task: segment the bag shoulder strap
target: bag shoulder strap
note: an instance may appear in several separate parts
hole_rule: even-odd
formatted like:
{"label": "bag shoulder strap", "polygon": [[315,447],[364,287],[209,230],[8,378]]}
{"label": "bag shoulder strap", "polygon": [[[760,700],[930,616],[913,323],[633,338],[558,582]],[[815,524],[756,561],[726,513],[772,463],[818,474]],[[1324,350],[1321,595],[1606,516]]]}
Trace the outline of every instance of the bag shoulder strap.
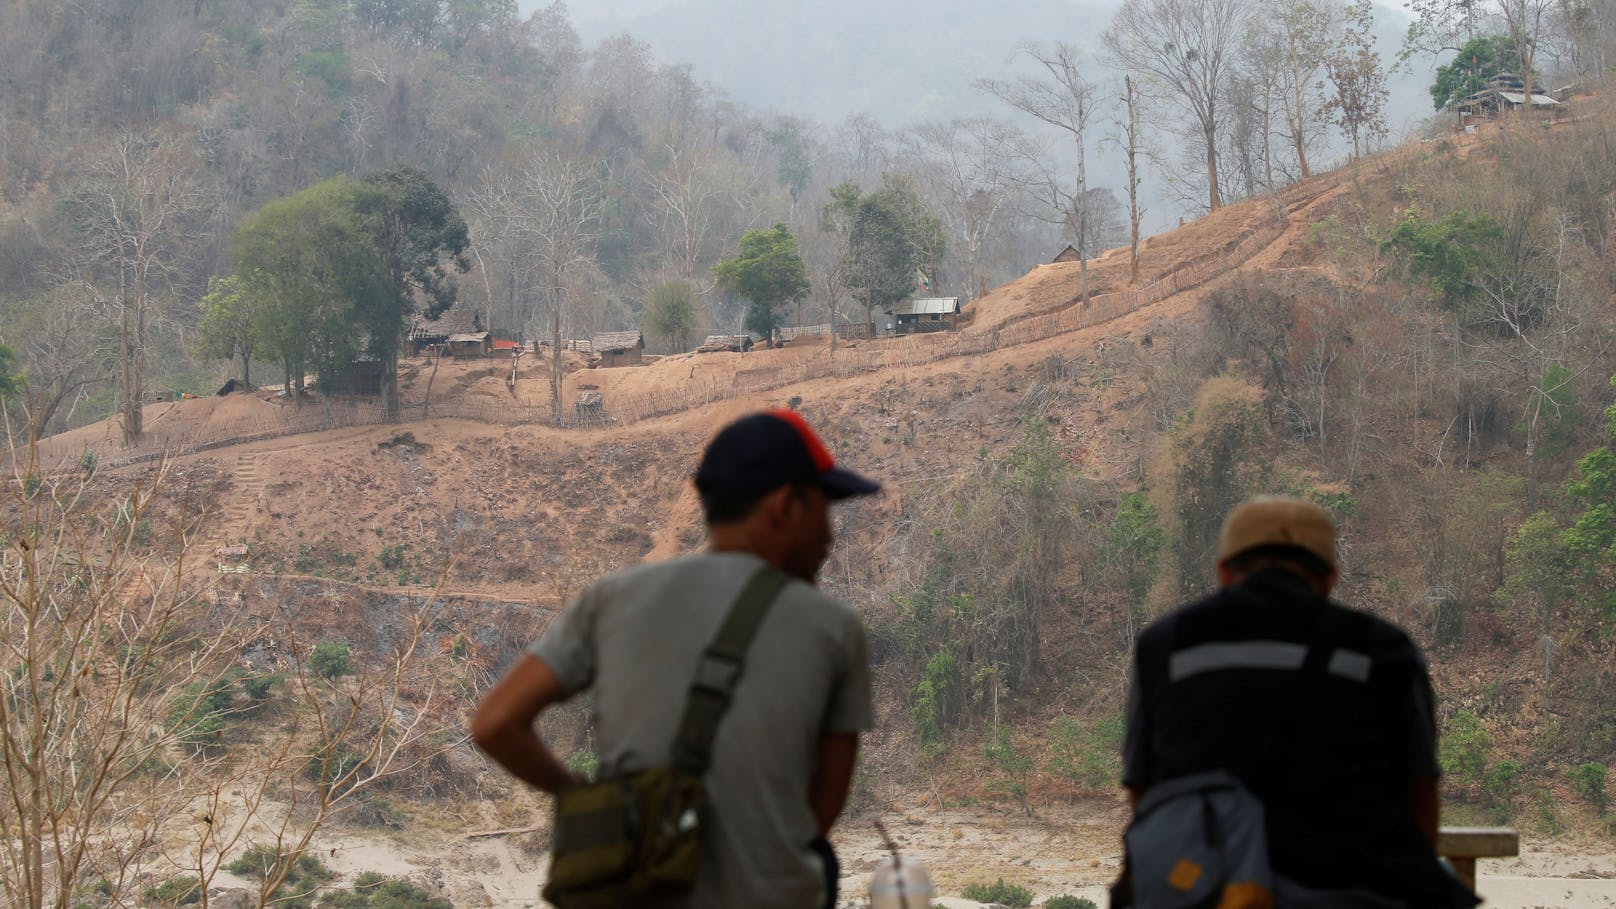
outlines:
{"label": "bag shoulder strap", "polygon": [[729,705],[743,668],[746,654],[757,630],[779,592],[791,580],[788,575],[770,566],[763,566],[751,577],[741,591],[712,642],[703,653],[687,696],[684,712],[673,746],[673,762],[677,769],[698,775],[704,773],[710,762],[712,748],[719,724]]}

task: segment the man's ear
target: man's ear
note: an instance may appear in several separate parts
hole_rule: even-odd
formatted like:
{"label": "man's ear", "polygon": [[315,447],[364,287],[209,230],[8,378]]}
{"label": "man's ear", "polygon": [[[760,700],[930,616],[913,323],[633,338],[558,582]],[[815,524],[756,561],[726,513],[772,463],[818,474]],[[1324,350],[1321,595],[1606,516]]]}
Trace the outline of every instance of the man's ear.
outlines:
{"label": "man's ear", "polygon": [[790,506],[793,495],[793,489],[788,485],[784,485],[764,495],[758,505],[758,510],[767,520],[770,525],[776,525],[782,521]]}

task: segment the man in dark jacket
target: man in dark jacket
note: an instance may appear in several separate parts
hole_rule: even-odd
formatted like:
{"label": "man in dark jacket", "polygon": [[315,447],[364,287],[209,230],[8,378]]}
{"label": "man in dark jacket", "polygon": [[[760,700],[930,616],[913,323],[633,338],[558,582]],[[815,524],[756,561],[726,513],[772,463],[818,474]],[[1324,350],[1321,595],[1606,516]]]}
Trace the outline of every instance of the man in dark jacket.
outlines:
{"label": "man in dark jacket", "polygon": [[1335,525],[1324,508],[1295,499],[1263,496],[1240,505],[1224,523],[1217,556],[1219,590],[1147,627],[1137,645],[1127,716],[1123,781],[1134,805],[1154,783],[1218,768],[1234,775],[1263,802],[1278,906],[1470,906],[1476,901],[1441,865],[1436,855],[1439,771],[1431,685],[1422,653],[1401,629],[1374,617],[1336,604],[1327,599],[1339,577]]}

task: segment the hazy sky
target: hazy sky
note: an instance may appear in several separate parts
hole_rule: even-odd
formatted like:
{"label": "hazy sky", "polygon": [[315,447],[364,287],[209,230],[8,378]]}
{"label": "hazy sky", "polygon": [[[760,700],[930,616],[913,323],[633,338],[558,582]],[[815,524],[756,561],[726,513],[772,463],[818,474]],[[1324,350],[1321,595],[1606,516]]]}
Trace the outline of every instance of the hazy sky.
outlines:
{"label": "hazy sky", "polygon": [[[1030,41],[1069,40],[1092,54],[1098,51],[1099,36],[1121,0],[1015,0],[1001,5],[972,0],[817,0],[810,6],[798,0],[567,0],[568,12],[587,47],[624,30],[646,41],[661,64],[690,64],[694,76],[755,110],[802,116],[833,126],[852,113],[869,113],[887,129],[986,113],[1018,122],[1035,135],[1048,131],[973,87],[975,78],[1012,76],[1018,71],[1017,48]],[[1433,114],[1428,93],[1434,67],[1428,63],[1415,72],[1391,73],[1386,117],[1393,141],[1405,135]],[[1177,195],[1172,187],[1172,138],[1164,135],[1166,170],[1146,175],[1147,221],[1153,230],[1170,226],[1193,194]],[[1125,185],[1120,156],[1100,153],[1112,127],[1108,121],[1095,130],[1089,176],[1091,186]],[[1377,5],[1378,46],[1387,61],[1399,50],[1408,18],[1401,8]],[[1329,147],[1314,155],[1314,166],[1331,166],[1345,157],[1346,140],[1331,133]],[[525,13],[542,5],[538,0],[519,0]]]}
{"label": "hazy sky", "polygon": [[[889,127],[903,126],[905,120],[946,118],[950,114],[982,112],[958,109],[961,97],[971,94],[970,77],[1006,75],[1017,42],[1064,39],[1092,46],[1118,0],[1012,0],[1004,4],[968,4],[982,11],[983,21],[953,24],[982,32],[970,46],[972,60],[959,59],[961,42],[944,35],[947,23],[915,21],[907,33],[889,37],[898,46],[941,39],[953,58],[938,67],[905,69],[906,109],[895,107],[892,85],[870,86],[853,77],[839,84],[835,72],[779,74],[769,68],[776,61],[744,60],[725,52],[731,28],[756,27],[732,17],[692,24],[676,11],[726,5],[720,0],[565,0],[573,21],[587,45],[625,30],[651,43],[661,63],[690,63],[697,78],[714,83],[734,98],[755,107],[811,116],[832,123],[853,112],[868,111]],[[1426,90],[1435,64],[1428,61],[1411,72],[1392,73],[1387,118],[1394,135],[1402,135],[1432,113]],[[1388,59],[1399,49],[1408,14],[1399,4],[1375,0],[1382,52]],[[1050,34],[1051,7],[1071,8],[1072,36]],[[823,34],[804,37],[804,44],[838,40],[847,25],[825,16]],[[870,5],[892,9],[928,7],[910,0],[865,0]],[[537,0],[518,0],[524,13],[546,4]],[[769,8],[782,0],[752,0],[746,7]],[[1025,33],[1015,30],[1019,12],[1030,18]],[[801,10],[800,0],[783,0]],[[683,33],[676,38],[666,34],[674,29]]]}

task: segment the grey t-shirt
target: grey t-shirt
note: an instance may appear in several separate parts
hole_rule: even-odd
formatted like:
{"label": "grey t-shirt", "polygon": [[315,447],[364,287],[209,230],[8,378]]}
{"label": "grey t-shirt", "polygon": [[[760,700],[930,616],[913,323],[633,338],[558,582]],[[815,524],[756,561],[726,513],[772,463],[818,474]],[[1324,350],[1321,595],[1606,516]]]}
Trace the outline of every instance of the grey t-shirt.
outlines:
{"label": "grey t-shirt", "polygon": [[[707,776],[710,804],[707,855],[690,906],[815,907],[823,903],[821,864],[807,846],[818,833],[807,798],[821,733],[863,731],[871,726],[870,678],[864,629],[857,611],[796,579],[783,588],[755,635],[729,709],[719,727]],[[592,686],[595,695],[596,729],[602,774],[622,773],[666,764],[700,655],[709,645],[745,582],[764,564],[760,558],[742,553],[704,553],[623,570],[595,582],[567,607],[530,651],[556,674],[569,696]]]}

